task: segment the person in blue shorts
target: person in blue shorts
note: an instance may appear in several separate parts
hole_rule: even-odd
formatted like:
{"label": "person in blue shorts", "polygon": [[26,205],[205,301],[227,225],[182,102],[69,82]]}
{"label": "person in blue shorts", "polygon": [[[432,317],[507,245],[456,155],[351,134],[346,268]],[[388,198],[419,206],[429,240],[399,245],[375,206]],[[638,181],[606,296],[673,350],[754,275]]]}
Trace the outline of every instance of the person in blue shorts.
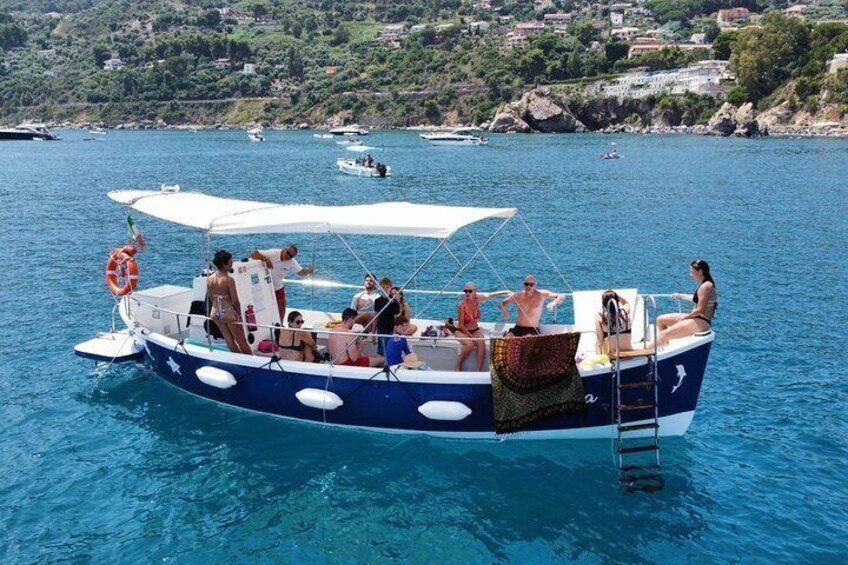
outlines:
{"label": "person in blue shorts", "polygon": [[409,319],[403,316],[396,319],[394,330],[394,335],[385,342],[385,351],[386,365],[391,366],[398,365],[404,361],[404,356],[412,353],[404,333],[408,330]]}

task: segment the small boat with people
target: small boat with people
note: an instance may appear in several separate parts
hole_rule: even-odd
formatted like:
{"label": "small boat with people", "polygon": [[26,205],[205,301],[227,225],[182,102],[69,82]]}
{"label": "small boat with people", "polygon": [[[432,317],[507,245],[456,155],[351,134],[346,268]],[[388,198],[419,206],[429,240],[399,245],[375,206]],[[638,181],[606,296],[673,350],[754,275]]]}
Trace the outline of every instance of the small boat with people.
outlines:
{"label": "small boat with people", "polygon": [[435,132],[423,134],[418,134],[421,138],[436,146],[472,146],[485,145],[488,143],[488,139],[476,133],[476,130],[469,128],[457,128],[446,132]]}
{"label": "small boat with people", "polygon": [[[656,316],[656,300],[672,295],[640,294],[635,289],[574,291],[516,209],[385,202],[350,206],[290,205],[225,198],[165,186],[160,190],[119,190],[108,193],[109,199],[135,212],[202,232],[204,268],[181,286],[169,284],[141,289],[137,246],[140,236],[131,219],[130,244],[113,249],[106,267],[106,282],[115,299],[112,330],[76,346],[77,355],[107,363],[142,360],[165,381],[195,396],[237,408],[330,427],[474,439],[511,438],[538,439],[616,438],[621,446],[625,439],[648,438],[648,447],[620,448],[619,453],[659,449],[658,437],[684,434],[692,423],[714,335],[710,329],[685,335],[667,328],[687,317],[679,313],[666,323]],[[481,258],[505,287],[486,250],[516,216],[567,286],[557,292],[538,289],[535,276],[526,276],[523,291],[482,293],[470,282],[459,293],[450,287]],[[339,240],[366,274],[363,286],[313,279],[317,264],[304,269],[296,261],[297,247],[253,252],[236,261],[226,250],[212,251],[212,238],[255,234],[328,234]],[[375,247],[392,238],[427,242],[432,249],[397,288],[386,278],[377,289],[375,276],[350,245],[349,239],[366,235]],[[314,302],[285,304],[285,286],[296,284],[356,293],[350,307],[342,312],[321,310]],[[441,252],[459,263],[457,271],[431,290],[417,289],[415,283]],[[517,325],[482,320],[480,302],[501,294],[507,297],[499,304],[505,320],[516,307]],[[474,254],[461,260],[448,249],[471,228],[490,235],[476,242]],[[462,297],[457,322],[427,312],[437,298]],[[564,299],[574,304],[574,323],[561,323],[555,318]],[[419,292],[428,302],[413,314],[402,294]],[[554,322],[539,322],[545,302]],[[709,302],[701,284],[702,307]],[[695,330],[706,325],[686,319]],[[196,251],[186,249],[186,257],[197,257]],[[125,327],[116,327],[115,312]]]}
{"label": "small boat with people", "polygon": [[259,126],[247,130],[248,139],[252,142],[261,142],[265,140],[263,128]]}
{"label": "small boat with people", "polygon": [[621,157],[619,153],[614,149],[610,151],[605,153],[600,154],[600,158],[606,160],[611,160],[620,159]]}
{"label": "small boat with people", "polygon": [[347,137],[352,136],[365,136],[369,134],[368,130],[361,128],[356,125],[351,125],[330,129],[329,132],[332,136],[343,136]]}
{"label": "small boat with people", "polygon": [[44,123],[24,123],[12,128],[6,128],[0,129],[0,140],[30,140],[43,141],[57,140],[61,139],[50,131]]}
{"label": "small boat with people", "polygon": [[375,178],[385,178],[391,175],[391,167],[379,162],[369,161],[370,155],[362,158],[338,158],[336,162],[339,171],[345,174],[355,176]]}

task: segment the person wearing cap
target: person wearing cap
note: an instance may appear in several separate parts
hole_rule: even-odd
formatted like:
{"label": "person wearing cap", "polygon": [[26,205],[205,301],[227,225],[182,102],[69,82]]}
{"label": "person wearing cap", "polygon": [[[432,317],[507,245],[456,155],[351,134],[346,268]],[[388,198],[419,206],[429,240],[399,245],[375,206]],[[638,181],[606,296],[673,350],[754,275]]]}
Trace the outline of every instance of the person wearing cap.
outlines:
{"label": "person wearing cap", "polygon": [[538,289],[536,278],[532,275],[527,275],[524,280],[524,290],[513,294],[501,302],[499,307],[502,312],[504,322],[508,321],[510,317],[508,305],[514,303],[517,307],[518,312],[516,325],[507,334],[516,337],[540,334],[539,325],[542,307],[547,299],[553,300],[545,306],[550,313],[566,300],[567,296],[542,289]]}
{"label": "person wearing cap", "polygon": [[[492,297],[508,293],[508,291],[502,291],[491,293],[478,293],[476,285],[472,282],[467,282],[463,289],[465,296],[458,306],[457,319],[457,330],[453,335],[459,338],[462,346],[454,371],[461,371],[464,362],[476,347],[477,353],[477,372],[482,371],[485,358],[486,342],[482,339],[484,335],[478,323],[481,313],[480,304]],[[460,338],[479,338],[471,340]]]}
{"label": "person wearing cap", "polygon": [[286,300],[284,281],[290,274],[294,273],[300,276],[314,275],[314,266],[303,268],[295,259],[298,253],[296,245],[290,245],[283,249],[254,250],[250,255],[252,259],[264,261],[267,267],[271,272],[275,295],[278,307],[280,323],[285,320]]}
{"label": "person wearing cap", "polygon": [[329,349],[333,363],[340,365],[363,367],[382,367],[385,359],[381,356],[372,356],[362,355],[363,340],[352,331],[357,315],[356,309],[348,308],[342,312],[342,324],[334,327],[328,341]]}

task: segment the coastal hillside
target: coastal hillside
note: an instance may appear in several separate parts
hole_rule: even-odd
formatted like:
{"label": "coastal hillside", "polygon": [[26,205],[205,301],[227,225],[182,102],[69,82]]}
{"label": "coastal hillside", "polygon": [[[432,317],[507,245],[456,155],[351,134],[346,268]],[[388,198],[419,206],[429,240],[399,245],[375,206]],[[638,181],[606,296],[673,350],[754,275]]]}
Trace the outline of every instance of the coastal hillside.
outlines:
{"label": "coastal hillside", "polygon": [[[749,103],[756,113],[780,106],[782,121],[793,124],[800,115],[841,120],[848,110],[848,80],[839,55],[848,52],[848,8],[841,0],[821,0],[813,5],[787,3],[782,0],[735,1],[651,0],[644,2],[597,3],[566,0],[332,0],[312,1],[278,0],[0,0],[0,120],[8,123],[28,119],[73,123],[87,122],[168,125],[193,124],[235,126],[258,122],[271,126],[319,125],[355,122],[380,127],[469,123],[488,125],[537,87],[546,86],[568,98],[566,105],[603,106],[600,100],[627,99],[640,110],[615,120],[601,117],[588,122],[620,125],[641,115],[641,125],[707,124],[726,101],[738,108]],[[647,94],[628,87],[627,77],[687,68],[710,60],[728,61],[718,88],[702,92],[681,87]],[[615,96],[602,84],[618,86]]]}

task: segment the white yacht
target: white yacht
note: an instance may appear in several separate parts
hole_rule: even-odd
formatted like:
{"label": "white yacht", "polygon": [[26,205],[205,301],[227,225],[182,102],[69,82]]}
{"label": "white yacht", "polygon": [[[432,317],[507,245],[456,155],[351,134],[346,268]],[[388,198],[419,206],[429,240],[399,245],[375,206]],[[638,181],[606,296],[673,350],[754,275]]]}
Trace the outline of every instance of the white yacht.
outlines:
{"label": "white yacht", "polygon": [[352,124],[351,126],[345,126],[329,130],[329,133],[335,136],[363,136],[368,135],[368,131]]}
{"label": "white yacht", "polygon": [[469,146],[484,145],[488,143],[488,139],[481,135],[477,135],[473,129],[467,128],[460,128],[445,132],[435,132],[424,134],[420,134],[421,138],[426,140],[433,145],[446,146]]}
{"label": "white yacht", "polygon": [[59,140],[60,138],[52,133],[44,124],[38,123],[25,123],[12,128],[0,129],[0,140],[38,140],[42,141],[53,140]]}

